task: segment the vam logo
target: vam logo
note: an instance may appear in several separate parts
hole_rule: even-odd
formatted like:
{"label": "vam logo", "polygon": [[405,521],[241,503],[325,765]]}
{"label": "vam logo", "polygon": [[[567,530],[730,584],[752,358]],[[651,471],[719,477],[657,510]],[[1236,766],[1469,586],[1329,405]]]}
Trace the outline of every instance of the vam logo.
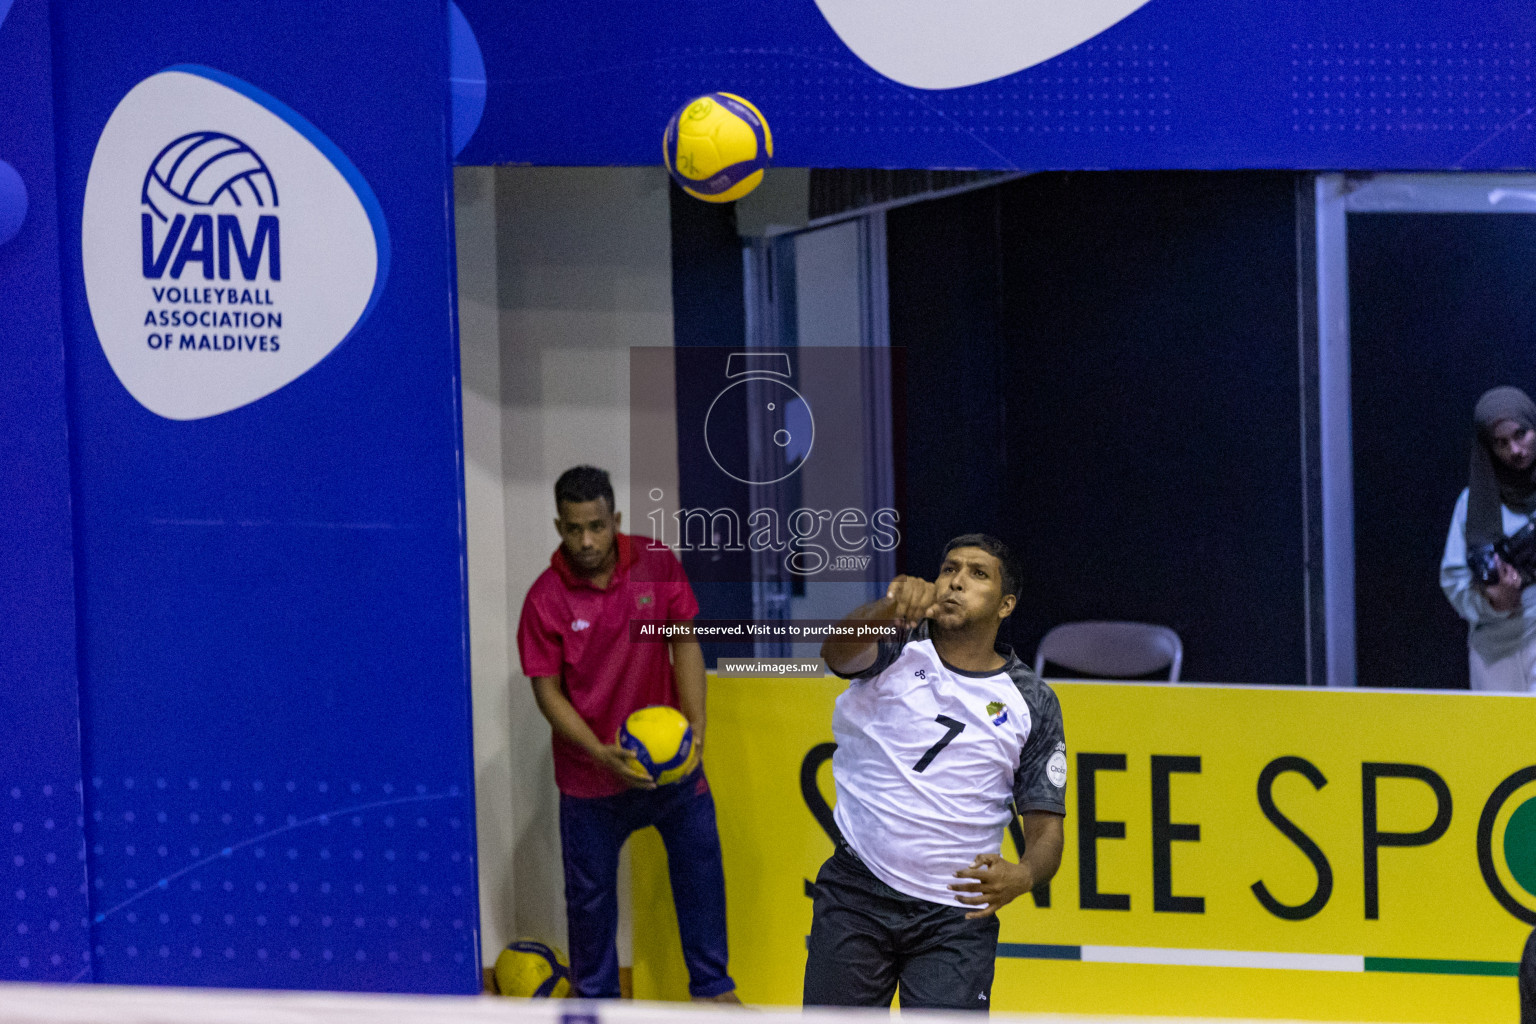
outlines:
{"label": "vam logo", "polygon": [[1058,55],[1098,35],[1143,6],[1149,0],[882,0],[816,0],[817,6],[833,30],[856,55],[878,73],[910,87],[931,90],[959,88],[1014,74]]}
{"label": "vam logo", "polygon": [[180,421],[203,418],[238,409],[282,388],[315,366],[357,329],[377,302],[388,273],[389,240],[382,212],[369,186],[341,151],[302,116],[267,94],[222,72],[186,64],[140,81],[118,104],[98,141],[87,182],[82,225],[82,255],[88,304],[106,358],[130,395],[155,414]]}
{"label": "vam logo", "polygon": [[[280,281],[280,223],[275,211],[278,201],[276,185],[264,161],[248,145],[224,133],[198,131],[174,140],[159,153],[146,175],[142,191],[141,241],[144,278],[180,280],[189,262],[201,265],[203,279],[231,280],[231,249],[243,280],[255,282],[261,270],[263,253],[267,255],[267,280]],[[242,208],[273,209],[273,214],[257,212],[253,239],[248,247],[240,215]],[[215,216],[217,220],[217,244],[215,248]]]}

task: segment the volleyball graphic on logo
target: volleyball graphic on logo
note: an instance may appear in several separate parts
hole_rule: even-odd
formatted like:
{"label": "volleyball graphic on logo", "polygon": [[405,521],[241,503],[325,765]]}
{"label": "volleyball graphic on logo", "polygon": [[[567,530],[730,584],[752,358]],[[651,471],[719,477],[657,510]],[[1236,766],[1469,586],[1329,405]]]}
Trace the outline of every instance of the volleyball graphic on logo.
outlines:
{"label": "volleyball graphic on logo", "polygon": [[177,202],[194,206],[274,207],[278,205],[277,189],[267,165],[251,147],[230,135],[204,130],[184,135],[167,144],[155,158],[145,178],[142,200],[162,221],[169,219],[167,212]]}

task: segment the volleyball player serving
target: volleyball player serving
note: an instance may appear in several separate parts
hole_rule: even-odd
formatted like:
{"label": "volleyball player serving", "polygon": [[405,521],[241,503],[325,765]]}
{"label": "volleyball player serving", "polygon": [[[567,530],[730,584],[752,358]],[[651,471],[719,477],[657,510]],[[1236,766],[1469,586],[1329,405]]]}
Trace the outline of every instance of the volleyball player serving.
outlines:
{"label": "volleyball player serving", "polygon": [[[896,620],[903,627],[896,641],[828,640],[821,653],[833,671],[853,682],[836,700],[832,723],[837,747],[832,763],[837,796],[834,816],[843,839],[818,874],[804,986],[805,1005],[888,1006],[899,985],[902,1008],[988,1010],[998,935],[997,909],[1053,877],[1061,859],[1067,766],[1060,707],[1054,693],[995,636],[1017,602],[1018,572],[1005,545],[986,534],[966,534],[948,543],[936,582],[898,576],[881,600],[858,608],[845,621]],[[1003,833],[1016,812],[1022,816],[1026,848],[1018,864],[999,855]]]}

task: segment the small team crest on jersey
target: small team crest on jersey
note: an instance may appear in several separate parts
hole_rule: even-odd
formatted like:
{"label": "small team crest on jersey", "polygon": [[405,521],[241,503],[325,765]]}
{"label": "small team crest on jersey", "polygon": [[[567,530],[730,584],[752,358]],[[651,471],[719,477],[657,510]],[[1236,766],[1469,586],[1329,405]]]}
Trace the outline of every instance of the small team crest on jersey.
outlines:
{"label": "small team crest on jersey", "polygon": [[654,603],[654,593],[644,593],[636,596],[636,605],[637,609],[644,609]]}
{"label": "small team crest on jersey", "polygon": [[1058,749],[1051,755],[1046,767],[1047,776],[1052,785],[1058,788],[1064,788],[1066,783],[1068,770],[1066,755],[1062,745],[1058,744]]}
{"label": "small team crest on jersey", "polygon": [[578,618],[572,622],[571,626],[572,630],[577,632],[585,630],[590,627],[591,623],[585,619]]}
{"label": "small team crest on jersey", "polygon": [[1008,710],[1006,705],[999,701],[988,702],[986,708],[986,712],[995,726],[1000,726],[1004,724],[1008,721]]}

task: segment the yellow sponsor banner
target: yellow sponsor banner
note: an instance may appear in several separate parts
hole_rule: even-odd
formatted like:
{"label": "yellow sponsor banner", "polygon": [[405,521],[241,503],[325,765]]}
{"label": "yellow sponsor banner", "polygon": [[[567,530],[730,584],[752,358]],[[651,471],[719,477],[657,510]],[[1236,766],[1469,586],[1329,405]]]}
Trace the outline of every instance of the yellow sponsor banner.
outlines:
{"label": "yellow sponsor banner", "polygon": [[[1003,910],[994,1011],[1469,1022],[1508,1021],[1516,1015],[1515,963],[1536,919],[1536,699],[1512,695],[1150,684],[1058,683],[1069,752],[1065,857],[1049,891],[1023,897]],[[799,1003],[811,909],[809,884],[833,847],[823,823],[833,802],[830,718],[841,680],[713,679],[706,768],[715,794],[726,870],[732,972],[749,1003]],[[634,989],[640,998],[688,998],[661,842],[649,829],[634,839]]]}

